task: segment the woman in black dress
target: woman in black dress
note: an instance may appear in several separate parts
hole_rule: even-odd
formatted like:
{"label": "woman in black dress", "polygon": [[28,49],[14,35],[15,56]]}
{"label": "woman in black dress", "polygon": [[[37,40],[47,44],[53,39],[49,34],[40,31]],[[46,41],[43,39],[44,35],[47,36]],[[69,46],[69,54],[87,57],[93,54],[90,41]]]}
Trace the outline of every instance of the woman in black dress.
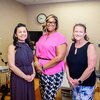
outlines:
{"label": "woman in black dress", "polygon": [[35,76],[35,71],[33,65],[32,67],[33,55],[33,44],[30,42],[29,37],[28,31],[25,25],[20,23],[15,27],[15,28],[13,36],[13,44],[10,45],[8,49],[8,63],[11,70],[11,100],[35,100],[34,89],[34,84],[33,80]]}
{"label": "woman in black dress", "polygon": [[97,56],[96,58],[96,51],[94,46],[90,41],[89,43],[86,30],[86,26],[82,24],[75,24],[75,26],[73,28],[73,41],[74,41],[71,45],[68,51],[69,51],[68,54],[66,61],[67,63],[66,71],[68,80],[72,87],[73,87],[72,90],[72,96],[73,100],[93,100],[94,88],[95,82],[96,80],[95,69]]}

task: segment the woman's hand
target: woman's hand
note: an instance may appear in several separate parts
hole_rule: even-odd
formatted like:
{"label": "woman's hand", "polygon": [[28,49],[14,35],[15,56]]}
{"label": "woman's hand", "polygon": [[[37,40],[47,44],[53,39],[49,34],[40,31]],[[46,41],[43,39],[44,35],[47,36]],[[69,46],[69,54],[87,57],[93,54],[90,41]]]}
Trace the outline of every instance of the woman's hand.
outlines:
{"label": "woman's hand", "polygon": [[32,75],[26,75],[24,79],[29,82],[32,82],[35,77],[35,74],[30,74]]}
{"label": "woman's hand", "polygon": [[42,66],[39,64],[35,64],[35,68],[38,73],[40,73],[44,70],[42,70]]}
{"label": "woman's hand", "polygon": [[68,79],[69,82],[72,87],[75,87],[76,86],[75,81],[74,79],[69,76]]}
{"label": "woman's hand", "polygon": [[25,75],[24,79],[29,82],[31,82],[32,78],[32,76],[30,75]]}
{"label": "woman's hand", "polygon": [[79,85],[78,79],[74,79],[74,84],[75,86]]}
{"label": "woman's hand", "polygon": [[34,79],[36,74],[34,73],[35,74],[31,74],[32,80],[31,78],[30,82],[34,80],[32,79]]}

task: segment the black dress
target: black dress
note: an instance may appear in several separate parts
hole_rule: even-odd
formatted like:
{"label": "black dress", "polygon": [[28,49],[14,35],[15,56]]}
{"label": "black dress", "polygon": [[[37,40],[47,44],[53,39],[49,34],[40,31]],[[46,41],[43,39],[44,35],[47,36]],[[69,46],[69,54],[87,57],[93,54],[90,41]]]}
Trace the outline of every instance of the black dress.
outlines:
{"label": "black dress", "polygon": [[[69,53],[67,58],[67,62],[69,69],[70,76],[74,79],[77,79],[81,77],[81,76],[88,66],[88,58],[87,51],[89,44],[92,44],[89,42],[88,41],[85,45],[77,49],[77,53],[75,55],[75,51],[76,47],[75,49],[75,43],[72,43]],[[84,86],[94,86],[96,81],[96,77],[95,72],[94,70],[89,77],[90,78],[88,78],[84,81],[83,82],[81,85]]]}
{"label": "black dress", "polygon": [[[33,82],[28,82],[22,78],[16,75],[12,72],[11,73],[11,100],[35,100],[34,89],[34,82],[32,81]],[[31,64],[33,60],[33,53],[30,47],[25,43],[20,42],[19,44],[18,42],[19,48],[17,48],[15,56],[15,64],[19,69],[25,73],[25,74],[30,75],[33,73],[33,69]]]}

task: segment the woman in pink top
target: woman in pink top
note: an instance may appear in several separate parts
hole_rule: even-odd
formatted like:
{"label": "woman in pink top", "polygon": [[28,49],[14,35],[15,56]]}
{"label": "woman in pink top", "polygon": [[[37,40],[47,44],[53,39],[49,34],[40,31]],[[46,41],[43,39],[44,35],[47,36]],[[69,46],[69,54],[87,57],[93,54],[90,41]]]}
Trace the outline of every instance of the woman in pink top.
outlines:
{"label": "woman in pink top", "polygon": [[36,44],[36,54],[34,58],[35,58],[35,67],[37,71],[39,74],[40,81],[40,85],[41,95],[43,100],[54,100],[57,92],[61,84],[63,78],[64,62],[64,58],[66,54],[67,48],[67,44],[66,40],[63,35],[58,32],[57,33],[58,25],[58,19],[57,17],[53,15],[49,15],[46,19],[46,22],[44,26],[43,25],[43,30],[47,33],[43,35]]}

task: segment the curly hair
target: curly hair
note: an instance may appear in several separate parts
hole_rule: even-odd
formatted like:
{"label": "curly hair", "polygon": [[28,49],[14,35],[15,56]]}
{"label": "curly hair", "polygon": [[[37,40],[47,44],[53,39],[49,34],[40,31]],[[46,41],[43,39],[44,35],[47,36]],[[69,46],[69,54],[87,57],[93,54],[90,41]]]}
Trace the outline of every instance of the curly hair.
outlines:
{"label": "curly hair", "polygon": [[56,26],[55,30],[59,29],[58,28],[58,18],[54,15],[52,14],[48,16],[47,15],[45,23],[42,25],[42,28],[44,32],[48,32],[46,25],[48,21],[50,18],[54,18],[55,20]]}

